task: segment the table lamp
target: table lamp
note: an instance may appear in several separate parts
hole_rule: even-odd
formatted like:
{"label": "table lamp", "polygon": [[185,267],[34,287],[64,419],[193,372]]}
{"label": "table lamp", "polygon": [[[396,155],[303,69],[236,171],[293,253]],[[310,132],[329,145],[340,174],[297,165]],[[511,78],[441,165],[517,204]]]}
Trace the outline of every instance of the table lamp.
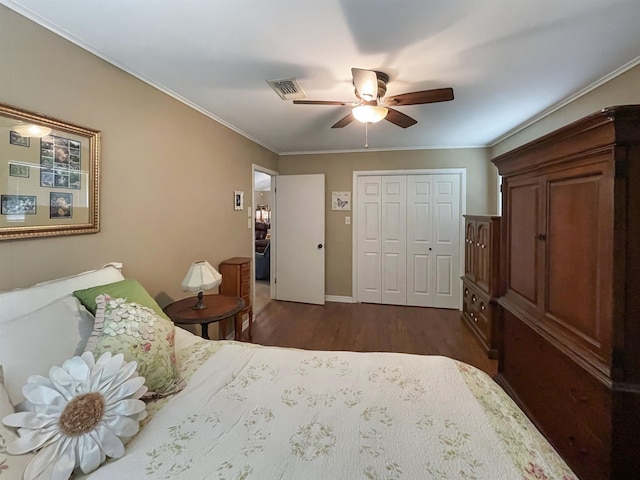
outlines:
{"label": "table lamp", "polygon": [[198,292],[198,298],[197,302],[192,308],[195,310],[201,310],[206,308],[206,305],[203,301],[203,291],[212,289],[220,284],[222,280],[222,275],[206,261],[195,261],[190,267],[181,285],[184,291]]}

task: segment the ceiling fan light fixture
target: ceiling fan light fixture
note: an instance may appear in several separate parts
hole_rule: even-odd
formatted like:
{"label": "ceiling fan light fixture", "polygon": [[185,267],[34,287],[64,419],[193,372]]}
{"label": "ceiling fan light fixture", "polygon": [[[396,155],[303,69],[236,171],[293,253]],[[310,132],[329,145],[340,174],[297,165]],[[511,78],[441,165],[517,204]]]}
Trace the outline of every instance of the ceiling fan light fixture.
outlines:
{"label": "ceiling fan light fixture", "polygon": [[355,107],[352,111],[353,117],[357,120],[363,123],[375,123],[380,121],[384,119],[388,113],[388,109],[384,107],[371,105],[362,105]]}
{"label": "ceiling fan light fixture", "polygon": [[48,127],[45,127],[33,124],[20,124],[12,127],[11,129],[16,132],[23,137],[27,137],[42,138],[50,134],[52,130]]}

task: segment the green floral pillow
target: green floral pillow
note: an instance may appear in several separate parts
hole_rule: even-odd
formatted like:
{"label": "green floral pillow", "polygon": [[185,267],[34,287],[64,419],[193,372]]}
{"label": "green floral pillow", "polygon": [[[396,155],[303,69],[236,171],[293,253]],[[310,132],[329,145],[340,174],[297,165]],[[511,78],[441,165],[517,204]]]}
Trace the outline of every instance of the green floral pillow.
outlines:
{"label": "green floral pillow", "polygon": [[113,354],[122,353],[126,361],[136,361],[138,365],[138,374],[146,379],[145,383],[149,390],[146,396],[161,396],[177,392],[184,387],[178,376],[174,344],[175,328],[172,322],[160,316],[152,309],[130,301],[125,298],[113,298],[105,294],[96,297],[96,319],[93,333],[89,339],[85,351],[91,351],[96,358],[107,350]]}

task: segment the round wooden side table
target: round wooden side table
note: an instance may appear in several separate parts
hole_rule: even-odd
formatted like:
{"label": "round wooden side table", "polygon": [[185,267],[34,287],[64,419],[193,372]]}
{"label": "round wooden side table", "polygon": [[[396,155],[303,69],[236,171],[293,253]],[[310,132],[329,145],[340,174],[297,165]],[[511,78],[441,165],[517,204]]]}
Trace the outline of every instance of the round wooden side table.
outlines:
{"label": "round wooden side table", "polygon": [[[234,339],[240,341],[242,329],[242,316],[240,313],[245,305],[244,300],[240,297],[215,294],[203,295],[203,300],[207,308],[195,311],[192,307],[197,303],[197,297],[191,297],[176,301],[166,306],[163,310],[168,317],[176,324],[188,325],[201,324],[202,338],[209,339],[208,330],[208,325],[231,317],[235,317],[234,322],[235,330],[234,335]],[[226,323],[222,321],[219,325],[219,339],[226,339]]]}

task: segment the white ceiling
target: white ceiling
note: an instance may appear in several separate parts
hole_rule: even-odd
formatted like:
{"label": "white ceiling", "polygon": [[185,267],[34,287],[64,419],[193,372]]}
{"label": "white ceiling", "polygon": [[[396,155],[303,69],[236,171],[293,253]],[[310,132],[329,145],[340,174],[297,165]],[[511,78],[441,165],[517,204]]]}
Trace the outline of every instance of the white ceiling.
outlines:
{"label": "white ceiling", "polygon": [[291,101],[282,101],[265,80],[296,77],[309,99],[354,101],[351,67],[380,70],[390,75],[387,95],[451,86],[455,92],[455,101],[396,108],[419,122],[406,130],[384,121],[369,127],[369,149],[394,149],[472,147],[490,145],[521,126],[604,80],[640,63],[640,6],[638,0],[173,0],[0,0],[0,2],[278,153],[363,150],[365,142],[365,125],[355,122],[340,130],[329,127],[349,113],[349,107],[293,105]]}

